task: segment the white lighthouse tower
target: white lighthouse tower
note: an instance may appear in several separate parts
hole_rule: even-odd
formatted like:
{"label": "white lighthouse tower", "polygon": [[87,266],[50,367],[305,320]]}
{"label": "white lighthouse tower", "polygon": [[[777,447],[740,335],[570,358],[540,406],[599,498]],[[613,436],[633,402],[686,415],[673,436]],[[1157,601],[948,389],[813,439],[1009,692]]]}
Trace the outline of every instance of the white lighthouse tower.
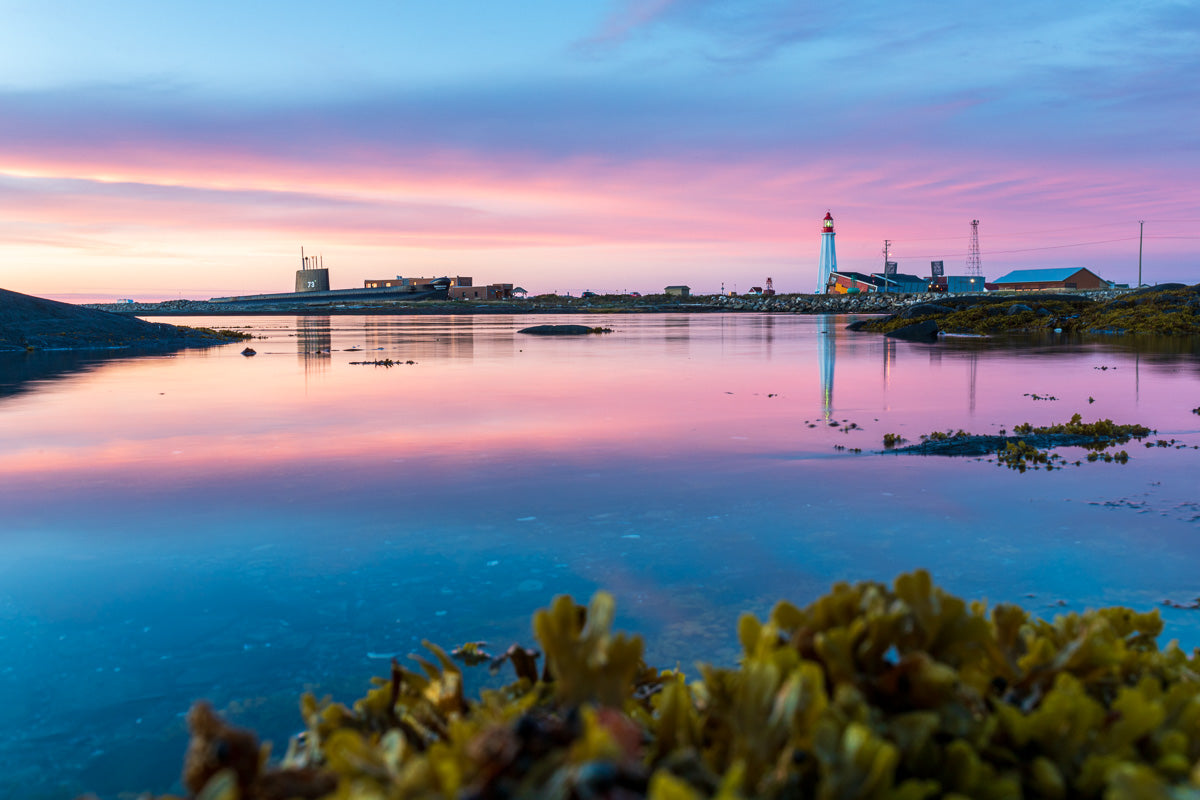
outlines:
{"label": "white lighthouse tower", "polygon": [[815,292],[819,294],[827,293],[831,274],[837,270],[836,256],[834,240],[835,233],[833,219],[828,210],[822,223],[822,241],[819,265],[818,285]]}

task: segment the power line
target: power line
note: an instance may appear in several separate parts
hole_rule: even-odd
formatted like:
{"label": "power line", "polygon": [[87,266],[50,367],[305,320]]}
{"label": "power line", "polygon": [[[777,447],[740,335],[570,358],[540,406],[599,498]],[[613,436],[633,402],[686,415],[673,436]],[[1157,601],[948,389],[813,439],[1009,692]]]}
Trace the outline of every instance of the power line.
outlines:
{"label": "power line", "polygon": [[[1051,229],[1025,230],[1011,234],[991,234],[996,237],[1003,238],[1008,235],[1024,237],[1028,236],[1077,230],[1086,230],[1110,227],[1122,227],[1132,224],[1128,221],[1119,222],[1099,223],[1091,225],[1075,226]],[[910,239],[906,241],[919,242],[945,241],[969,239],[970,235]],[[1161,220],[1146,220],[1150,222],[1162,223],[1167,221]],[[1187,220],[1178,220],[1178,222],[1190,222]]]}
{"label": "power line", "polygon": [[[1049,250],[1119,242],[1135,240],[1139,237],[1125,237],[1116,239],[1102,240],[1030,248],[990,251],[983,251],[980,255],[998,255]],[[935,258],[939,256],[944,256],[944,253],[922,255],[905,255],[904,258]]]}

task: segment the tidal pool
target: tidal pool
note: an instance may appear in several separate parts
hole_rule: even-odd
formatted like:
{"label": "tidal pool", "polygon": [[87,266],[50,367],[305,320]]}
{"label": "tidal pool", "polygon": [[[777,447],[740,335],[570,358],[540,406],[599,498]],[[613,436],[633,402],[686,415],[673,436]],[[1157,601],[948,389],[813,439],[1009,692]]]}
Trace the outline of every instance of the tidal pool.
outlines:
{"label": "tidal pool", "polygon": [[[163,357],[20,353],[0,360],[0,793],[34,799],[176,790],[187,736],[182,715],[198,697],[283,747],[301,725],[296,702],[304,690],[353,701],[395,656],[416,652],[424,638],[450,647],[467,640],[531,643],[529,615],[561,592],[582,600],[601,587],[617,596],[620,626],[646,635],[648,662],[664,666],[736,659],[736,619],[745,610],[764,616],[778,598],[806,604],[838,580],[890,580],[901,571],[927,567],[941,586],[969,598],[1018,603],[1043,616],[1114,604],[1163,608],[1167,639],[1200,646],[1200,612],[1160,606],[1164,600],[1186,605],[1199,595],[1200,458],[1200,345],[1173,340],[950,340],[916,345],[843,330],[851,318],[744,314],[601,316],[379,316],[200,318],[163,321],[250,330],[257,356],[241,356],[242,344]],[[984,460],[882,454],[882,436],[962,429],[979,433],[1066,421],[1075,414],[1154,427],[1167,446],[1124,445],[1132,460],[1020,474]],[[614,333],[581,337],[524,337],[519,328],[546,323],[604,325]]]}

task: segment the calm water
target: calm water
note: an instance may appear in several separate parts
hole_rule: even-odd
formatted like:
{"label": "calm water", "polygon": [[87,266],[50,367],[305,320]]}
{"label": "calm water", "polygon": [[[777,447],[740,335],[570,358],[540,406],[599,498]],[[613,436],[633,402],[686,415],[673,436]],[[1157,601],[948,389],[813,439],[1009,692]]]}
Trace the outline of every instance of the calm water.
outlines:
{"label": "calm water", "polygon": [[[1119,603],[1145,608],[1200,596],[1200,494],[1197,490],[1200,360],[1195,343],[1080,343],[1018,347],[966,339],[921,346],[843,331],[847,317],[630,315],[607,317],[342,317],[167,320],[252,330],[257,357],[242,357],[242,344],[166,357],[96,359],[62,353],[0,360],[0,796],[68,798],[88,788],[110,798],[125,790],[177,791],[188,704],[200,696],[276,741],[277,752],[300,724],[296,698],[306,689],[352,701],[393,655],[413,652],[424,637],[449,646],[471,639],[530,642],[529,615],[559,593],[615,592],[623,626],[646,634],[650,663],[733,662],[738,612],[765,614],[779,597],[807,603],[836,580],[891,579],[898,571],[927,566],[942,586],[966,596],[1016,602],[1044,615]],[[976,432],[1065,421],[1075,412],[1152,426],[1187,449],[1129,446],[1131,462],[1019,474],[983,461],[878,455],[883,434],[962,428]],[[527,324],[582,322],[616,329],[606,337],[540,338],[515,334]],[[1200,646],[1200,612],[1164,609],[1168,638]],[[416,363],[386,368],[351,363],[385,358]]]}

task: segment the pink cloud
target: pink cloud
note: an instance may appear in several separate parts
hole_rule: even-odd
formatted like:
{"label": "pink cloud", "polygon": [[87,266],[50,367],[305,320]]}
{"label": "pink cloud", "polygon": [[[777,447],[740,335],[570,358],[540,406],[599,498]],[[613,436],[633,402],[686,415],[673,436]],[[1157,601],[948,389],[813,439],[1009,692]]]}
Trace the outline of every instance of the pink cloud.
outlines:
{"label": "pink cloud", "polygon": [[599,30],[585,41],[584,45],[600,45],[616,43],[625,40],[636,30],[652,24],[657,21],[673,8],[682,4],[683,0],[624,0],[624,5],[606,19]]}
{"label": "pink cloud", "polygon": [[[136,248],[164,254],[164,263],[177,262],[212,241],[314,243],[358,256],[372,249],[379,265],[388,253],[419,253],[453,272],[485,257],[513,281],[535,290],[574,287],[610,279],[627,287],[639,274],[650,278],[639,290],[683,279],[713,290],[736,269],[798,273],[794,291],[810,289],[804,271],[815,270],[818,221],[828,207],[837,219],[839,258],[844,269],[874,269],[883,239],[891,239],[905,269],[917,271],[924,257],[965,255],[968,220],[979,217],[988,273],[1018,265],[1095,262],[1111,270],[1129,262],[1125,249],[1078,244],[1136,234],[1136,218],[1187,219],[1198,216],[1196,190],[1185,174],[1135,168],[1100,171],[1081,163],[1051,164],[995,159],[983,165],[917,151],[905,158],[837,149],[803,158],[766,151],[729,158],[700,154],[621,160],[580,157],[549,159],[531,154],[485,154],[447,148],[431,150],[419,158],[407,152],[333,153],[321,160],[250,154],[228,148],[132,142],[109,153],[80,144],[43,151],[28,146],[0,161],[0,244],[10,265],[15,255],[54,265],[67,263],[45,252],[56,245],[115,258]],[[1187,240],[1157,240],[1155,252],[1181,261],[1190,250]],[[262,290],[277,278],[222,284],[216,294]],[[42,292],[53,280],[15,283],[0,267],[0,286]],[[81,271],[52,269],[75,292]],[[125,266],[129,276],[112,281],[130,286],[145,268]],[[1076,243],[1077,250],[1006,253]],[[367,266],[349,276],[349,285],[380,268]],[[227,258],[261,263],[261,257],[234,252]]]}

